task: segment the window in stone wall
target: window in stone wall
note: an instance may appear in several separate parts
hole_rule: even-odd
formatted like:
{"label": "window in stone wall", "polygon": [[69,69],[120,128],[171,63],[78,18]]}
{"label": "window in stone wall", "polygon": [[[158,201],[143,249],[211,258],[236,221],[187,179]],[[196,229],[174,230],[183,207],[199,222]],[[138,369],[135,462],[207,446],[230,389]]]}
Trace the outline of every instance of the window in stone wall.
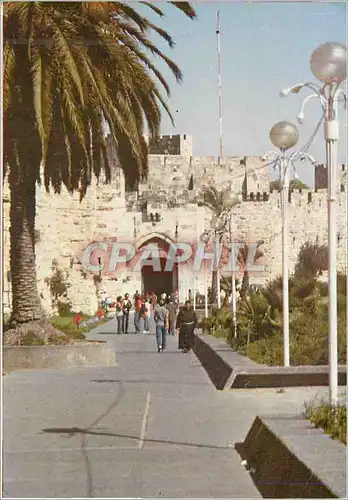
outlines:
{"label": "window in stone wall", "polygon": [[341,192],[344,192],[345,191],[345,187],[344,184],[341,184]]}
{"label": "window in stone wall", "polygon": [[188,190],[191,191],[193,190],[194,186],[194,181],[193,174],[191,174],[190,181],[189,180]]}

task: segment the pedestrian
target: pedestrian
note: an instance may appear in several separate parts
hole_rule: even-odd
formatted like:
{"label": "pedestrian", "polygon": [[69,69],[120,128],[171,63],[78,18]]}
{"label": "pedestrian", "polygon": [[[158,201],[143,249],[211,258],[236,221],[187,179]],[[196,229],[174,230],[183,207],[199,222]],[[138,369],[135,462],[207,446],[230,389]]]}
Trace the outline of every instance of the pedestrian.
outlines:
{"label": "pedestrian", "polygon": [[147,313],[148,311],[145,305],[145,303],[144,301],[141,305],[139,312],[139,328],[140,332],[145,333],[147,333],[147,320],[146,322],[147,317]]}
{"label": "pedestrian", "polygon": [[158,352],[163,352],[166,347],[166,336],[168,328],[168,311],[164,305],[164,301],[160,300],[158,304],[155,306],[154,313],[154,319],[156,327],[156,334],[157,348]]}
{"label": "pedestrian", "polygon": [[123,307],[122,326],[122,331],[124,334],[128,334],[129,318],[130,311],[132,307],[132,303],[129,297],[129,296],[128,292],[124,296],[123,303]]}
{"label": "pedestrian", "polygon": [[174,302],[172,296],[168,296],[168,302],[166,306],[166,307],[168,311],[168,317],[169,327],[168,331],[169,335],[174,335],[175,333],[176,310],[176,307]]}
{"label": "pedestrian", "polygon": [[140,333],[140,311],[142,303],[141,296],[140,298],[139,294],[135,300],[134,309],[134,322],[135,332],[136,334]]}
{"label": "pedestrian", "polygon": [[122,296],[118,296],[117,298],[116,307],[117,329],[117,334],[121,334],[123,330],[123,310],[124,306],[122,298]]}
{"label": "pedestrian", "polygon": [[194,346],[194,331],[196,327],[197,323],[197,319],[195,311],[193,310],[191,302],[188,299],[185,303],[184,307],[181,308],[178,314],[176,322],[176,327],[178,330],[179,337],[178,344],[178,349],[186,353],[190,351]]}
{"label": "pedestrian", "polygon": [[150,334],[150,328],[151,310],[151,306],[150,302],[149,297],[145,300],[145,304],[144,302],[146,312],[144,320],[144,333]]}

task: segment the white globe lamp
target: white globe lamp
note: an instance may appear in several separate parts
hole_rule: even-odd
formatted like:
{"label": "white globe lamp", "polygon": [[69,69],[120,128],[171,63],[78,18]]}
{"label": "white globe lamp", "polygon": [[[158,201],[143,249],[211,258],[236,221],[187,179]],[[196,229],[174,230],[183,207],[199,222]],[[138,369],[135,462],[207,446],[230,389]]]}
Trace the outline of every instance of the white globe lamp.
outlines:
{"label": "white globe lamp", "polygon": [[310,60],[310,65],[313,75],[320,81],[325,84],[336,83],[342,83],[346,78],[347,52],[347,48],[345,44],[331,42],[320,45],[313,53]]}
{"label": "white globe lamp", "polygon": [[299,135],[297,127],[293,124],[286,121],[282,121],[275,124],[272,128],[270,132],[270,139],[273,145],[274,145],[281,150],[286,150],[291,148],[296,145],[298,141]]}

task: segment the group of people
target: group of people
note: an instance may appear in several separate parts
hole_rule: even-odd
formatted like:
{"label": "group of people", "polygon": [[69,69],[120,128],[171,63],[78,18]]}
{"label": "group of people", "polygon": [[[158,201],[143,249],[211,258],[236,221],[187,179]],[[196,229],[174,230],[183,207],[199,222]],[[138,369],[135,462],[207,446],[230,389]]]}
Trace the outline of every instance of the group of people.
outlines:
{"label": "group of people", "polygon": [[176,298],[169,295],[163,294],[158,298],[155,293],[148,293],[142,297],[137,290],[131,301],[128,293],[123,296],[117,297],[116,306],[117,330],[118,334],[127,334],[129,326],[129,315],[131,310],[134,309],[134,326],[136,334],[143,333],[150,333],[150,319],[154,321],[156,329],[156,334],[157,348],[158,352],[163,352],[166,348],[166,341],[167,335],[174,335],[177,329],[179,339],[178,344],[178,348],[183,352],[189,352],[194,344],[194,331],[197,325],[197,319],[190,300],[186,301],[184,306],[180,308]]}

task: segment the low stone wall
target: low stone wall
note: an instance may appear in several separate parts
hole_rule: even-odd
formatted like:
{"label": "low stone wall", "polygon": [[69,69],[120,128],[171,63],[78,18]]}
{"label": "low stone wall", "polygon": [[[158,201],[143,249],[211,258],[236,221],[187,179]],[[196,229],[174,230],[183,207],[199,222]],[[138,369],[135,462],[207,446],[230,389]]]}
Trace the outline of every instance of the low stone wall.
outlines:
{"label": "low stone wall", "polygon": [[344,498],[346,491],[346,448],[342,443],[333,440],[321,430],[314,427],[311,423],[304,419],[292,416],[285,416],[281,417],[256,417],[244,443],[236,443],[235,448],[242,458],[246,467],[263,498]]}
{"label": "low stone wall", "polygon": [[[195,353],[217,390],[230,389],[280,388],[282,387],[319,386],[329,386],[329,366],[292,366],[288,367],[276,366],[270,367],[258,364],[246,357],[240,355],[232,350],[226,343],[207,335],[195,335]],[[338,382],[341,387],[347,384],[347,367],[342,365],[338,369]]]}
{"label": "low stone wall", "polygon": [[198,359],[201,363],[215,387],[219,390],[223,390],[226,387],[230,386],[229,381],[236,367],[248,367],[260,366],[247,358],[236,353],[224,342],[218,340],[213,337],[205,335],[195,335],[195,343],[194,352]]}
{"label": "low stone wall", "polygon": [[[316,387],[329,385],[329,366],[319,365],[321,366],[296,366],[284,367],[278,366],[253,368],[246,371],[238,369],[235,370],[229,382],[229,388],[235,389],[258,388],[304,387],[314,386]],[[347,377],[346,366],[338,366],[338,384],[342,386],[346,385]]]}
{"label": "low stone wall", "polygon": [[98,365],[107,366],[114,366],[116,363],[116,355],[115,350],[104,342],[77,342],[71,345],[60,345],[54,346],[50,345],[30,346],[3,346],[3,368],[5,372],[10,372],[15,370],[32,369],[51,369]]}

